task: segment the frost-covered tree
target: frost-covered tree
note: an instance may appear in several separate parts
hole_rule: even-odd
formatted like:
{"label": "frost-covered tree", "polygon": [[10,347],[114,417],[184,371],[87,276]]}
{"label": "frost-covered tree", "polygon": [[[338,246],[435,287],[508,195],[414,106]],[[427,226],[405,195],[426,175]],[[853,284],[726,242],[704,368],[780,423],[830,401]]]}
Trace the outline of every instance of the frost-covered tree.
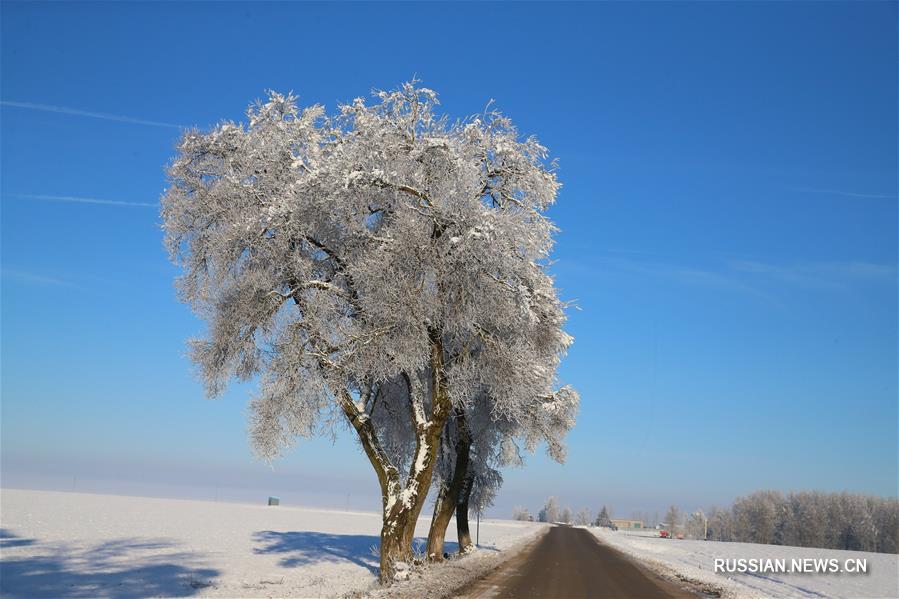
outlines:
{"label": "frost-covered tree", "polygon": [[577,525],[586,526],[592,524],[592,516],[591,512],[588,507],[583,507],[577,514],[575,518],[575,522]]}
{"label": "frost-covered tree", "polygon": [[550,523],[559,521],[561,511],[557,497],[549,497],[544,506],[540,511],[538,515],[538,520],[541,522],[546,522]]}
{"label": "frost-covered tree", "polygon": [[758,543],[774,543],[776,539],[775,534],[780,528],[780,524],[783,513],[781,507],[784,502],[783,497],[778,491],[759,491],[735,500],[732,508],[734,532],[738,539],[745,542]]}
{"label": "frost-covered tree", "polygon": [[733,529],[731,516],[729,511],[717,507],[713,507],[710,512],[708,523],[708,534],[710,539],[716,541],[733,541]]}
{"label": "frost-covered tree", "polygon": [[874,498],[874,504],[873,516],[877,533],[876,546],[876,551],[890,553],[899,553],[899,499],[895,498]]}
{"label": "frost-covered tree", "polygon": [[559,517],[559,521],[566,524],[570,524],[572,521],[572,511],[570,507],[566,506],[562,510]]}
{"label": "frost-covered tree", "polygon": [[379,92],[371,105],[359,97],[330,117],[320,105],[299,109],[295,97],[274,93],[248,110],[248,124],[226,122],[205,133],[193,130],[184,134],[169,170],[170,185],[163,199],[163,225],[171,257],[184,268],[179,284],[181,297],[209,324],[207,336],[192,343],[192,354],[211,397],[220,394],[231,378],[260,381],[251,406],[250,436],[257,453],[270,460],[303,437],[331,430],[339,420],[349,424],[376,473],[382,494],[381,580],[391,581],[395,563],[411,559],[414,527],[430,486],[440,438],[453,411],[486,393],[494,416],[520,422],[536,397],[554,395],[556,364],[572,340],[563,332],[564,310],[546,268],[555,228],[545,214],[560,187],[544,149],[534,138],[521,139],[510,120],[495,112],[453,123],[437,114],[437,95],[410,83],[393,92]]}
{"label": "frost-covered tree", "polygon": [[702,510],[695,511],[688,516],[685,527],[685,534],[688,538],[705,540],[708,535],[708,519]]}
{"label": "frost-covered tree", "polygon": [[529,512],[527,508],[522,506],[515,506],[512,512],[512,516],[513,520],[520,521],[529,521],[532,517]]}
{"label": "frost-covered tree", "polygon": [[679,530],[682,526],[682,512],[676,505],[670,505],[666,513],[665,520],[665,524],[672,534]]}

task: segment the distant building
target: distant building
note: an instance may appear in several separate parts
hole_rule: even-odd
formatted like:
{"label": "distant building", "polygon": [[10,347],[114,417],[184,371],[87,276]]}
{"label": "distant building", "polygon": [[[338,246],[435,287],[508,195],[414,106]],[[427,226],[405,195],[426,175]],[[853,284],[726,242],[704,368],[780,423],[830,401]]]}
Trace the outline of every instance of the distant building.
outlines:
{"label": "distant building", "polygon": [[639,520],[617,519],[611,519],[611,524],[619,529],[624,530],[640,530],[645,528],[643,521]]}

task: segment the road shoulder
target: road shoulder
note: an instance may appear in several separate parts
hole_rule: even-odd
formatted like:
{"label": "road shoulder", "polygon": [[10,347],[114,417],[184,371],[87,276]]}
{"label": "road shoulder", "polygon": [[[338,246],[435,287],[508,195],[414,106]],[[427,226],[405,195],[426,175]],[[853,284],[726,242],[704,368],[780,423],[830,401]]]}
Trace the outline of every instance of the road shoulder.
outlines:
{"label": "road shoulder", "polygon": [[364,595],[373,599],[418,599],[425,597],[432,599],[443,599],[451,597],[464,597],[467,589],[487,577],[504,568],[515,560],[523,559],[552,527],[547,525],[536,529],[535,533],[520,540],[502,551],[492,551],[484,548],[463,557],[455,557],[440,563],[425,566],[414,571],[408,580],[397,583],[387,588],[378,588]]}
{"label": "road shoulder", "polygon": [[637,554],[624,551],[620,548],[604,541],[602,537],[597,535],[591,529],[591,534],[597,543],[621,555],[632,563],[650,578],[660,579],[669,584],[673,584],[687,592],[700,597],[729,599],[730,595],[723,587],[712,584],[708,582],[695,579],[678,572],[662,563]]}

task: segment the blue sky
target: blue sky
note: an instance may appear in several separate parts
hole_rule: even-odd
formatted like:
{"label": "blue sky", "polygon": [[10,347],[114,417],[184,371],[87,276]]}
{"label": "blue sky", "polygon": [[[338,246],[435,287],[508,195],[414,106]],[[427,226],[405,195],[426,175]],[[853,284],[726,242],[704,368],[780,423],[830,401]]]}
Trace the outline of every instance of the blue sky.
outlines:
{"label": "blue sky", "polygon": [[574,507],[609,504],[621,515],[678,502],[684,509],[710,505],[759,488],[844,490],[897,494],[897,3],[311,4],[108,4],[2,3],[2,447],[3,485],[236,498],[280,494],[295,501],[376,508],[377,480],[349,436],[305,442],[272,468],[251,459],[245,432],[246,387],[235,387],[219,401],[206,401],[185,357],[184,339],[204,330],[172,290],[176,271],[164,254],[156,206],[181,125],[207,127],[224,118],[240,119],[247,104],[269,89],[297,92],[303,102],[329,106],[417,76],[438,92],[450,116],[480,112],[490,98],[527,134],[536,134],[560,161],[564,187],[552,214],[561,228],[554,269],[564,297],[578,300],[567,327],[576,338],[560,377],[580,390],[584,401],[564,467],[537,455],[521,471],[508,471],[496,513],[520,503],[535,509],[551,493]]}

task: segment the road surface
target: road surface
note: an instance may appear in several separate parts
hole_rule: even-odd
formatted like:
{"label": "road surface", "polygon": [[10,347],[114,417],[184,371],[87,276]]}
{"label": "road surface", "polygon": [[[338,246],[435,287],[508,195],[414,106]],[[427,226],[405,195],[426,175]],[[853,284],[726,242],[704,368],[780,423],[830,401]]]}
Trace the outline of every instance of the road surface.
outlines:
{"label": "road surface", "polygon": [[507,561],[496,570],[460,590],[458,596],[470,598],[532,598],[545,597],[569,599],[591,598],[602,599],[695,599],[696,595],[652,573],[623,554],[601,543],[588,530],[564,526],[555,526],[531,546]]}

